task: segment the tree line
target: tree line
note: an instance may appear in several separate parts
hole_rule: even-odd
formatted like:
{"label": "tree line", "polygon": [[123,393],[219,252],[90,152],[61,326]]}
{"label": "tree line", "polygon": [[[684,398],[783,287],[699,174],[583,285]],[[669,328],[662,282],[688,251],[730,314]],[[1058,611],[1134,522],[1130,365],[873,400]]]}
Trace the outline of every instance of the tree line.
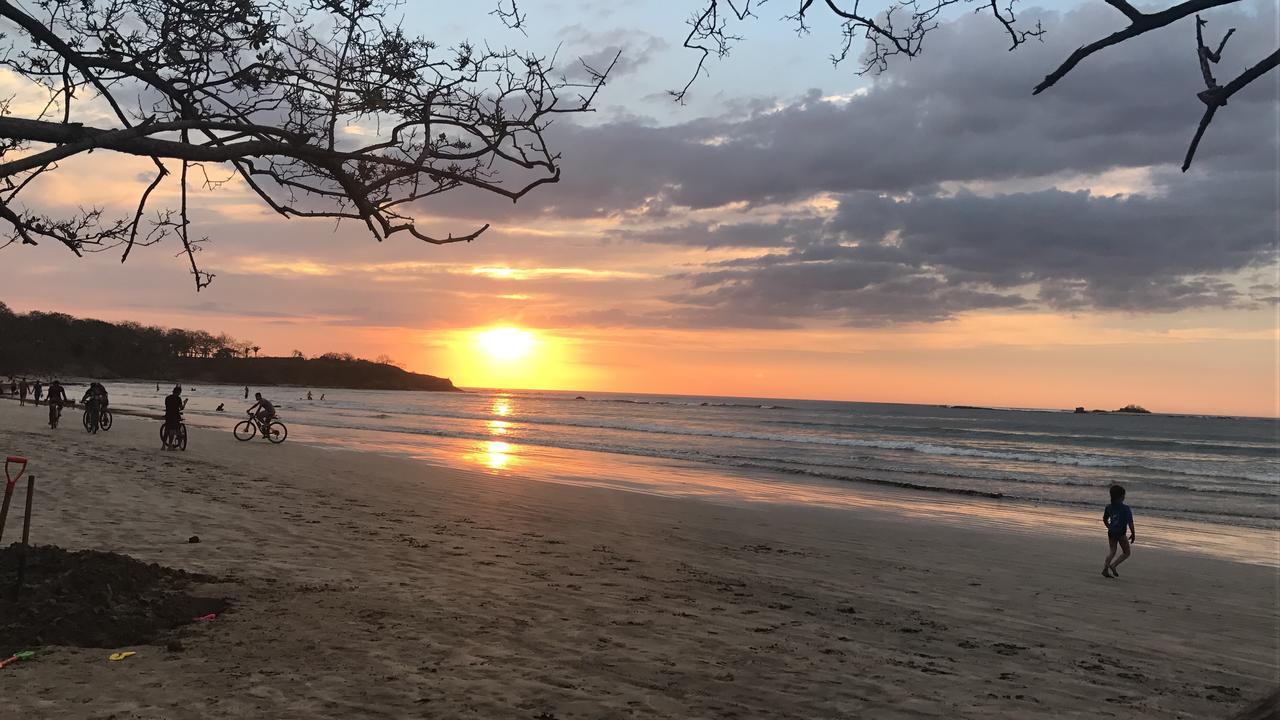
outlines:
{"label": "tree line", "polygon": [[[93,377],[167,377],[180,368],[209,365],[206,361],[229,362],[257,358],[261,346],[226,335],[180,328],[166,328],[127,321],[116,323],[93,319],[77,318],[64,313],[36,311],[17,313],[0,301],[0,377],[72,374]],[[344,352],[329,352],[315,359],[327,364],[397,365],[385,355],[372,362]],[[294,350],[291,360],[307,360],[301,352]],[[261,365],[257,361],[245,365]]]}

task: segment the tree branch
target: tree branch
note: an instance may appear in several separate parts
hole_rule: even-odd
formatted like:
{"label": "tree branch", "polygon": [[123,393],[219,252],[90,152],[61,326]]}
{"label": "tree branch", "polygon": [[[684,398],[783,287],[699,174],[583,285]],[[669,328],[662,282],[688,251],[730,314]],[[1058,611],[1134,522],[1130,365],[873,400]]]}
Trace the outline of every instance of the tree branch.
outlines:
{"label": "tree branch", "polygon": [[1178,20],[1206,9],[1234,3],[1240,0],[1189,0],[1162,11],[1148,14],[1140,13],[1135,17],[1131,18],[1132,22],[1129,27],[1075,50],[1059,67],[1049,74],[1034,88],[1033,95],[1038,94],[1051,87],[1074,68],[1078,63],[1094,53],[1172,23]]}

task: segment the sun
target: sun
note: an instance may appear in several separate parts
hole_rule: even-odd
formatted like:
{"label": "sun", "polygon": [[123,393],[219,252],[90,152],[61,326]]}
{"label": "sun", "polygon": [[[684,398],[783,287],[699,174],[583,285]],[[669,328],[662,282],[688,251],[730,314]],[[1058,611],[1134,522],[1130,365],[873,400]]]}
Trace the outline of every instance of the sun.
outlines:
{"label": "sun", "polygon": [[512,327],[498,327],[481,332],[476,335],[476,341],[480,348],[490,359],[501,362],[509,362],[523,359],[531,353],[536,343],[534,335],[528,331]]}

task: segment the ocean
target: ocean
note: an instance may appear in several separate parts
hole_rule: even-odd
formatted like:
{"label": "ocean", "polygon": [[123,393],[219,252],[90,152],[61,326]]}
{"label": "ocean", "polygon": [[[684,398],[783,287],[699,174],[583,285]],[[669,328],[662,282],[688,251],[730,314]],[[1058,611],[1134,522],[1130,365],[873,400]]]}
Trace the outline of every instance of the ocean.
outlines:
{"label": "ocean", "polygon": [[[423,458],[436,463],[662,493],[689,495],[741,493],[802,501],[849,489],[889,486],[930,493],[933,497],[1013,500],[1100,513],[1110,483],[1124,484],[1139,514],[1262,529],[1280,529],[1280,421],[1273,419],[1183,415],[1085,414],[1043,410],[981,409],[922,405],[609,393],[477,390],[464,393],[390,392],[311,388],[314,400],[305,400],[307,388],[261,388],[290,428],[289,441]],[[248,405],[241,387],[200,385],[188,388],[187,423],[230,430]],[[169,385],[111,383],[112,407],[158,414]]]}

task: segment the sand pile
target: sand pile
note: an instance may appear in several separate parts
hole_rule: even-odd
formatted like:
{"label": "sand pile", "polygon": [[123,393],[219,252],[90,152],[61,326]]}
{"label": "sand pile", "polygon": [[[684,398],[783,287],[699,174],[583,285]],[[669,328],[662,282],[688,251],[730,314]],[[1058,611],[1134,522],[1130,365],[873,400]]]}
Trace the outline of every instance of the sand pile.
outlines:
{"label": "sand pile", "polygon": [[44,645],[63,645],[107,648],[157,643],[176,629],[210,613],[222,613],[228,604],[223,599],[191,596],[185,590],[213,579],[154,564],[148,564],[120,554],[88,550],[72,552],[53,546],[32,546],[27,551],[25,581],[17,603],[12,595],[18,567],[19,546],[15,544],[0,550],[0,652]]}

